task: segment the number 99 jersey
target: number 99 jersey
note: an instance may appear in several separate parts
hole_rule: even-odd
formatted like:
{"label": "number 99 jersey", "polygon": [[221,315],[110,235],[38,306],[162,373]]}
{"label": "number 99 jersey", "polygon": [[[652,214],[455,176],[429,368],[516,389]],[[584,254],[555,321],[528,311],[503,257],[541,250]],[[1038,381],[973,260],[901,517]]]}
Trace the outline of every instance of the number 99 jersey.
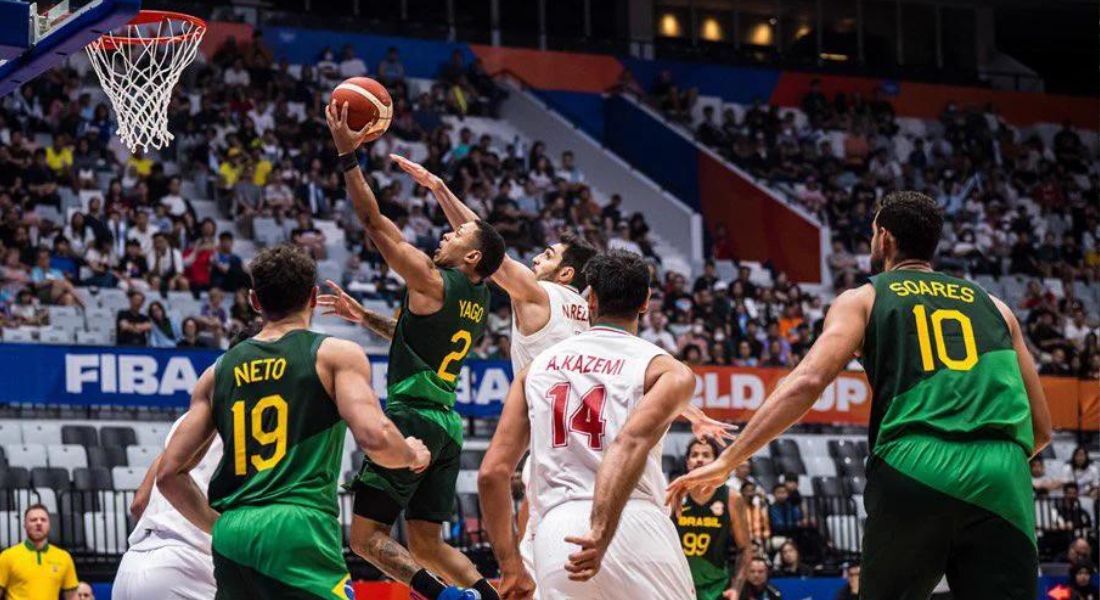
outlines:
{"label": "number 99 jersey", "polygon": [[[525,384],[525,391],[531,428],[531,472],[530,501],[533,512],[541,517],[558,505],[568,501],[593,499],[596,475],[604,454],[643,396],[646,370],[653,358],[667,353],[660,348],[625,331],[605,326],[595,326],[588,331],[564,340],[539,354],[530,365]],[[649,501],[661,508],[667,483],[661,468],[663,439],[650,450],[641,478],[630,495],[631,499]]]}

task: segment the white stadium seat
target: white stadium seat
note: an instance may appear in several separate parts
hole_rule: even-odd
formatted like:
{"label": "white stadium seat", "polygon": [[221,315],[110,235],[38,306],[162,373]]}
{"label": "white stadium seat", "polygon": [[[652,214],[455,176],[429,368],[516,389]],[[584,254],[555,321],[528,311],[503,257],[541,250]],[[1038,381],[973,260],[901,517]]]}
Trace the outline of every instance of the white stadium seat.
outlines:
{"label": "white stadium seat", "polygon": [[161,446],[136,445],[138,446],[130,446],[126,448],[127,460],[130,467],[146,468],[153,463],[162,450]]}
{"label": "white stadium seat", "polygon": [[60,422],[36,421],[30,421],[22,423],[23,437],[24,441],[28,443],[41,444],[49,445],[62,443]]}
{"label": "white stadium seat", "polygon": [[807,474],[812,477],[823,477],[836,476],[836,466],[833,460],[827,456],[812,456],[808,457],[804,455],[802,459],[807,470]]}
{"label": "white stadium seat", "polygon": [[157,423],[142,423],[134,425],[138,443],[142,445],[149,445],[163,448],[170,426],[169,424]]}
{"label": "white stadium seat", "polygon": [[143,481],[148,468],[130,466],[130,467],[119,466],[112,469],[112,479],[116,490],[137,490]]}
{"label": "white stadium seat", "polygon": [[20,511],[0,511],[0,546],[6,548],[12,546],[21,542],[25,538],[22,514]]}
{"label": "white stadium seat", "polygon": [[71,473],[76,468],[87,468],[87,456],[84,447],[80,445],[70,444],[62,444],[60,445],[51,445],[47,446],[47,455],[50,467],[59,467],[68,469]]}
{"label": "white stadium seat", "polygon": [[0,445],[15,444],[23,444],[22,429],[17,422],[0,422]]}
{"label": "white stadium seat", "polygon": [[837,550],[848,552],[858,552],[861,546],[862,532],[861,522],[856,516],[846,515],[830,515],[825,518],[830,539]]}
{"label": "white stadium seat", "polygon": [[102,512],[91,512],[84,514],[85,540],[88,548],[100,554],[118,554],[126,551],[126,543],[128,536],[128,526],[126,514],[110,510]]}
{"label": "white stadium seat", "polygon": [[9,444],[4,447],[5,455],[7,458],[9,465],[23,467],[29,470],[36,467],[47,467],[48,465],[46,446],[42,444]]}

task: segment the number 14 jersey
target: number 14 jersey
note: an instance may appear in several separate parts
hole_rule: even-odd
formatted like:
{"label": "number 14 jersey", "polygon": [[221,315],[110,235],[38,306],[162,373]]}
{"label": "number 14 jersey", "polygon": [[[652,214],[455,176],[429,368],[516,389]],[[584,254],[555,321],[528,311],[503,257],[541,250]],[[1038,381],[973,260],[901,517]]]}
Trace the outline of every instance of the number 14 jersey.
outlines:
{"label": "number 14 jersey", "polygon": [[[525,393],[531,427],[531,508],[540,518],[554,507],[568,501],[593,499],[596,475],[605,453],[643,396],[646,370],[652,359],[666,352],[653,344],[619,329],[603,326],[596,327],[558,343],[538,355],[530,365],[525,384]],[[650,501],[662,507],[666,480],[660,467],[663,439],[650,450],[641,478],[629,498]]]}

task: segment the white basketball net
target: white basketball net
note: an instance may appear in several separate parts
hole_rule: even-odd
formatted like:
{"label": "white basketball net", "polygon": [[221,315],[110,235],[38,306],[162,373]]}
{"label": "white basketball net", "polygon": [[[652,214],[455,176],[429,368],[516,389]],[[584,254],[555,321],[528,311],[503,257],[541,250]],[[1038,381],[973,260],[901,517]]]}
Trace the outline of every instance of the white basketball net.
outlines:
{"label": "white basketball net", "polygon": [[167,145],[174,137],[167,127],[169,106],[173,90],[182,72],[193,60],[207,27],[200,21],[166,16],[154,22],[126,25],[121,32],[103,36],[85,47],[90,61],[118,117],[118,137],[132,151],[158,149]]}

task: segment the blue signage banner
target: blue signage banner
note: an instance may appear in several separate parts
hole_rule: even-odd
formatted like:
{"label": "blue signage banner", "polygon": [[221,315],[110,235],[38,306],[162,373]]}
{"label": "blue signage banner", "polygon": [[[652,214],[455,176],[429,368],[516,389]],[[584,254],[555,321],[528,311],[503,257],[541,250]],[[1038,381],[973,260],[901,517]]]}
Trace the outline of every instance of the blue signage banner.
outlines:
{"label": "blue signage banner", "polygon": [[[191,391],[200,374],[215,362],[221,352],[206,350],[44,345],[36,344],[0,344],[0,403],[25,403],[167,407],[188,405]],[[464,367],[458,381],[456,410],[464,416],[485,417],[498,416],[512,379],[511,362],[470,360]],[[370,355],[373,387],[384,401],[386,393],[387,357]]]}

